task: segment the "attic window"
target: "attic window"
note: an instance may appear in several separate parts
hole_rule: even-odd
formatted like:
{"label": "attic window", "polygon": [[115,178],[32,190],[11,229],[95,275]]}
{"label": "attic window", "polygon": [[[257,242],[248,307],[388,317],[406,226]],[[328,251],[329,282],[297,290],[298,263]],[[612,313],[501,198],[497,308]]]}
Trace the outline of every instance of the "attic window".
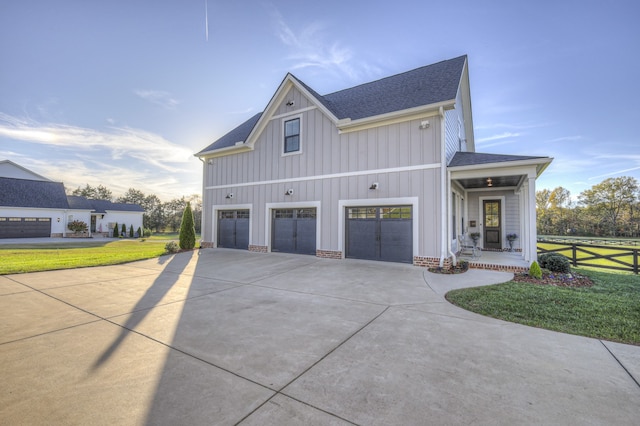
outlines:
{"label": "attic window", "polygon": [[284,154],[294,153],[300,151],[300,117],[284,121]]}

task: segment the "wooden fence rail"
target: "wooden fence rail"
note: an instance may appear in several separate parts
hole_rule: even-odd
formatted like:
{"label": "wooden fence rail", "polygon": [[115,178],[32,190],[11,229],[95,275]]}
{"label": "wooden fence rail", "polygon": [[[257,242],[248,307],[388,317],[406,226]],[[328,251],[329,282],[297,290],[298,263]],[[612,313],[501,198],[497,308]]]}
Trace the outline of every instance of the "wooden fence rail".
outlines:
{"label": "wooden fence rail", "polygon": [[567,243],[545,240],[538,240],[538,254],[554,252],[559,253],[565,256],[569,259],[573,266],[585,266],[618,270],[625,271],[629,271],[638,274],[640,269],[639,266],[639,255],[640,249],[625,247],[620,247],[573,243]]}

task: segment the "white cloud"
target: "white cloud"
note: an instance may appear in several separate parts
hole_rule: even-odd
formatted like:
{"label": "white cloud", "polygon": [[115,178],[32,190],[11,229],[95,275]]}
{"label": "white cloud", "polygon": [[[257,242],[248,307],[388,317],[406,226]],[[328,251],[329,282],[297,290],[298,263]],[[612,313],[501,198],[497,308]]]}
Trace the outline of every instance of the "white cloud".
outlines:
{"label": "white cloud", "polygon": [[[102,184],[116,193],[122,193],[132,186],[146,193],[154,193],[163,199],[177,197],[200,191],[199,186],[201,167],[191,150],[167,140],[161,136],[148,131],[126,127],[107,127],[105,131],[62,124],[42,123],[29,119],[18,118],[0,112],[0,137],[11,141],[28,142],[13,146],[2,153],[11,158],[21,157],[21,164],[26,167],[37,166],[36,172],[55,180],[63,181],[68,188],[83,186],[88,183],[92,185]],[[55,148],[56,158],[43,159],[42,155],[34,155],[33,144]]]}
{"label": "white cloud", "polygon": [[[273,8],[271,13],[276,29],[276,35],[284,45],[292,51],[287,58],[294,62],[290,68],[294,70],[308,68],[319,68],[325,71],[336,71],[346,75],[353,79],[357,78],[361,72],[353,63],[353,51],[338,41],[327,42],[325,35],[325,25],[320,22],[313,22],[304,27],[301,31],[295,32],[286,22],[277,9]],[[367,72],[372,67],[362,66],[362,71]]]}
{"label": "white cloud", "polygon": [[511,138],[515,138],[521,136],[521,134],[519,133],[506,132],[499,134],[490,136],[488,137],[475,139],[477,143],[481,143]]}
{"label": "white cloud", "polygon": [[145,100],[169,110],[174,110],[180,102],[172,97],[170,93],[168,92],[156,90],[149,90],[135,89],[134,94]]}
{"label": "white cloud", "polygon": [[545,143],[549,143],[568,142],[575,141],[583,139],[583,137],[581,136],[575,135],[577,136],[572,136],[560,137],[545,141]]}

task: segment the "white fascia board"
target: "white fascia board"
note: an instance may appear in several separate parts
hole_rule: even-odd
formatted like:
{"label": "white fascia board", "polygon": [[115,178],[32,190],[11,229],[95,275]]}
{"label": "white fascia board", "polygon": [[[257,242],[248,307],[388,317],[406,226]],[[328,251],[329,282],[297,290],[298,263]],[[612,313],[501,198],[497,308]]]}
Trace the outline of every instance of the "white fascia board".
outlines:
{"label": "white fascia board", "polygon": [[459,81],[458,90],[461,91],[461,97],[464,104],[463,112],[467,150],[473,152],[475,151],[475,141],[473,121],[469,79],[468,68],[468,58],[466,58],[460,82]]}
{"label": "white fascia board", "polygon": [[452,178],[458,179],[463,178],[478,177],[472,172],[481,170],[485,172],[490,169],[498,171],[504,170],[506,172],[501,175],[522,174],[524,170],[517,171],[516,169],[526,168],[532,166],[536,166],[537,174],[538,177],[553,159],[554,158],[548,157],[544,158],[534,159],[481,164],[449,167],[448,168],[452,173]]}
{"label": "white fascia board", "polygon": [[[305,97],[311,101],[331,120],[335,123],[339,122],[336,116],[330,111],[313,95],[303,86],[299,82],[292,74],[288,73],[276,91],[256,124],[244,143],[252,148],[260,135],[271,120],[277,107],[283,100],[288,91],[293,87],[297,88]],[[298,113],[294,109],[291,113]]]}
{"label": "white fascia board", "polygon": [[403,110],[388,113],[354,120],[348,118],[337,121],[336,125],[340,133],[346,133],[365,129],[375,127],[397,123],[430,116],[437,116],[440,108],[451,109],[455,107],[455,99],[432,104],[420,106]]}
{"label": "white fascia board", "polygon": [[236,145],[228,147],[218,149],[204,152],[193,155],[204,160],[211,158],[219,157],[233,154],[247,151],[251,151],[254,149],[253,146],[248,146],[243,142],[240,146],[237,142]]}

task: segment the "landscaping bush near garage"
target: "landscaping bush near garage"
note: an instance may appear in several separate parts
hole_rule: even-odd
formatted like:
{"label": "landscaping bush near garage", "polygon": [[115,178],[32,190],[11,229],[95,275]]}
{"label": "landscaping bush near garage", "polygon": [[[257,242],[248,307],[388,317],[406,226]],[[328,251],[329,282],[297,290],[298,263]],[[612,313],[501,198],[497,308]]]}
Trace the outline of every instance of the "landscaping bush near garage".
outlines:
{"label": "landscaping bush near garage", "polygon": [[640,276],[627,273],[609,273],[578,268],[573,271],[575,276],[585,276],[593,282],[593,286],[563,286],[555,279],[544,283],[544,278],[537,283],[512,281],[507,283],[490,286],[450,291],[445,297],[453,304],[476,313],[508,321],[551,330],[640,346]]}

